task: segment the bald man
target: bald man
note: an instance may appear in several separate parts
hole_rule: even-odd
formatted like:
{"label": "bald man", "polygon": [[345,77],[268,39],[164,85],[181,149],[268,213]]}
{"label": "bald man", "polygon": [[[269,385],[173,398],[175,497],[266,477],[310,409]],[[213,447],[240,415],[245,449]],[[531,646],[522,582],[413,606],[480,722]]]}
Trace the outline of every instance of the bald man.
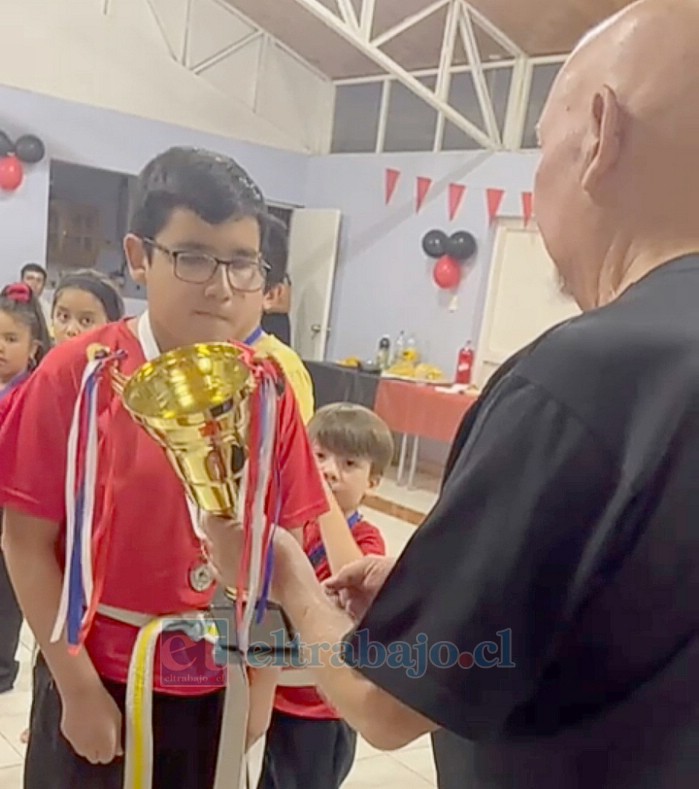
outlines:
{"label": "bald man", "polygon": [[[440,500],[396,564],[373,558],[348,568],[329,587],[362,620],[357,624],[315,584],[312,570],[293,542],[279,535],[274,592],[306,644],[327,643],[329,649],[309,649],[315,680],[334,706],[375,746],[391,750],[431,731],[442,789],[688,789],[699,785],[699,239],[699,2],[647,0],[629,8],[587,38],[561,70],[541,119],[541,161],[536,180],[536,206],[542,234],[566,286],[585,314],[553,329],[507,363],[494,378],[457,436]],[[214,561],[224,576],[235,577],[240,534],[230,523],[208,520]],[[337,645],[345,641],[344,664],[337,660]]]}

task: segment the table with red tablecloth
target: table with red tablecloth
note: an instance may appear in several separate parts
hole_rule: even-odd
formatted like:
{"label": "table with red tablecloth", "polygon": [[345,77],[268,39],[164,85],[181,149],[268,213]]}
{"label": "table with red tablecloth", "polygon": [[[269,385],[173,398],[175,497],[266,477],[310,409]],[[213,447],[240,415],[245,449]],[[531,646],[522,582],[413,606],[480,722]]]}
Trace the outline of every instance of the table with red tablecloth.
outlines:
{"label": "table with red tablecloth", "polygon": [[477,399],[477,395],[472,393],[447,391],[431,384],[383,378],[378,385],[374,410],[387,424],[392,431],[402,435],[398,477],[399,485],[403,480],[409,440],[412,439],[412,455],[408,480],[408,485],[412,487],[416,470],[420,439],[429,439],[446,443],[451,443],[464,416]]}

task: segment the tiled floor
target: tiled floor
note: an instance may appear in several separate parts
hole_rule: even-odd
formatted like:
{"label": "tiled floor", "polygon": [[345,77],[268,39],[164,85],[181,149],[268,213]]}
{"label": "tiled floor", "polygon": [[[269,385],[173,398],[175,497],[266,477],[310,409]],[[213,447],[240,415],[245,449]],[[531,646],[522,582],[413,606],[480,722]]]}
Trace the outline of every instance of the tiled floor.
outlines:
{"label": "tiled floor", "polygon": [[[436,785],[434,767],[429,739],[424,738],[399,751],[389,754],[377,751],[361,739],[354,768],[343,789],[425,789]],[[20,789],[22,785],[22,765],[25,747],[20,743],[20,734],[27,724],[30,699],[30,679],[31,635],[24,629],[20,651],[21,671],[16,687],[12,692],[0,696],[0,789]],[[366,518],[383,530],[389,554],[398,555],[414,531],[414,527],[399,520],[375,511],[366,510]],[[426,511],[431,507],[432,495],[417,491],[417,495],[408,503],[405,498],[405,491],[387,481],[381,495],[421,510],[427,505]]]}

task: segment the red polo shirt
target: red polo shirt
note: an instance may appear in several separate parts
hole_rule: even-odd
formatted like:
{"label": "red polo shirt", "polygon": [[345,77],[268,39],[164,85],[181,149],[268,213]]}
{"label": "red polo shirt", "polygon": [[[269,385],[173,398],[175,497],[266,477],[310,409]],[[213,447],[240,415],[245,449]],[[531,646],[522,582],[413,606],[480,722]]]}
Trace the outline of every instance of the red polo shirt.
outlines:
{"label": "red polo shirt", "polygon": [[[196,592],[190,584],[190,571],[202,563],[200,547],[192,528],[183,488],[161,448],[131,418],[105,376],[99,396],[99,474],[94,527],[97,540],[107,540],[105,580],[101,603],[158,616],[208,607],[214,591]],[[67,439],[89,345],[96,342],[128,354],[119,369],[128,376],[146,361],[139,342],[124,321],[108,325],[54,349],[11,401],[0,426],[0,505],[64,525],[65,509],[64,493]],[[300,527],[326,511],[325,495],[291,388],[287,387],[278,412],[279,453],[277,457],[281,500],[280,527]],[[137,629],[97,615],[85,645],[100,675],[114,681],[125,682]],[[157,669],[155,689],[175,695],[198,695],[212,688],[197,686],[197,677],[192,675],[204,661],[195,659],[189,669],[188,682],[163,685]],[[63,531],[56,555],[64,565]],[[155,667],[161,665],[158,650]]]}

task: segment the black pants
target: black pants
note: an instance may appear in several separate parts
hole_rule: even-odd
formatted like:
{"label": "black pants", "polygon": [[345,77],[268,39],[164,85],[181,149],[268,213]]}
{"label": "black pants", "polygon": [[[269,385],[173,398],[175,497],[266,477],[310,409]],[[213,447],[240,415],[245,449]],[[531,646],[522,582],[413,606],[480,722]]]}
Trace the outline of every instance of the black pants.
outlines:
{"label": "black pants", "polygon": [[284,715],[275,711],[267,735],[262,774],[257,789],[338,789],[351,771],[355,756],[357,735],[345,722],[333,720],[310,720]]}
{"label": "black pants", "polygon": [[[153,705],[154,766],[153,789],[213,789],[223,704],[223,691],[195,697],[178,697],[154,694]],[[39,655],[34,672],[34,692],[31,715],[30,738],[25,764],[24,789],[123,789],[123,758],[108,765],[93,765],[76,754],[60,732],[61,701],[44,659]],[[125,704],[125,685],[105,682],[105,686],[123,712]]]}
{"label": "black pants", "polygon": [[[0,693],[10,690],[13,686],[19,669],[19,664],[16,659],[16,654],[19,643],[20,632],[22,623],[22,616],[12,585],[11,585],[2,551],[0,551]],[[2,516],[0,512],[0,520]]]}

